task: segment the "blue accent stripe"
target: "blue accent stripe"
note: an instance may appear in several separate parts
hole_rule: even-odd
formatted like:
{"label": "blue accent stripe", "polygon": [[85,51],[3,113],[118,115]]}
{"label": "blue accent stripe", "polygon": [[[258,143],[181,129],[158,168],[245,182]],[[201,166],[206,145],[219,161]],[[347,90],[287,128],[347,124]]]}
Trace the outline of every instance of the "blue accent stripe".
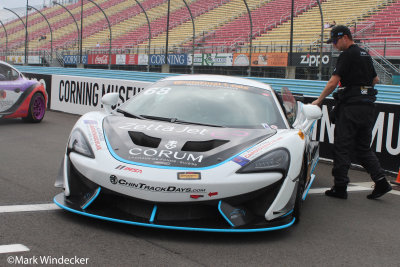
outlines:
{"label": "blue accent stripe", "polygon": [[151,222],[149,223],[153,223],[155,218],[157,209],[157,205],[154,205],[153,211],[152,212],[151,217],[149,221]]}
{"label": "blue accent stripe", "polygon": [[218,209],[224,219],[233,227],[235,226],[226,216],[222,211],[221,208],[222,200],[220,200],[218,204]]}
{"label": "blue accent stripe", "polygon": [[101,189],[99,186],[96,190],[95,194],[91,198],[83,207],[82,205],[82,209],[86,209],[89,205],[93,203],[93,202],[98,196],[101,190]]}
{"label": "blue accent stripe", "polygon": [[278,230],[286,228],[292,226],[295,221],[295,218],[287,224],[280,226],[272,227],[268,228],[246,229],[223,229],[201,228],[185,227],[171,226],[143,223],[117,219],[106,217],[75,210],[65,206],[57,202],[55,198],[53,200],[55,204],[64,209],[74,213],[94,218],[109,221],[121,223],[138,226],[150,227],[163,229],[180,230],[194,231],[211,232],[260,232]]}
{"label": "blue accent stripe", "polygon": [[291,210],[285,214],[280,217],[281,218],[283,218],[291,214],[292,212],[293,214],[294,209]]}
{"label": "blue accent stripe", "polygon": [[234,159],[234,158],[247,151],[259,144],[259,143],[252,146],[246,149],[231,157],[224,161],[212,166],[198,168],[182,167],[178,167],[162,166],[149,164],[134,162],[122,158],[114,152],[104,131],[104,135],[107,146],[110,153],[117,160],[128,164],[140,166],[147,167],[162,169],[184,170],[189,170],[187,169],[194,170],[206,170],[214,168],[224,164]]}
{"label": "blue accent stripe", "polygon": [[312,168],[311,172],[310,172],[312,175],[316,167],[318,162],[319,162],[319,157],[318,157],[313,167]]}
{"label": "blue accent stripe", "polygon": [[312,175],[311,178],[311,180],[308,187],[307,188],[306,192],[303,197],[303,200],[305,200],[311,187],[311,186],[315,179],[315,175]]}

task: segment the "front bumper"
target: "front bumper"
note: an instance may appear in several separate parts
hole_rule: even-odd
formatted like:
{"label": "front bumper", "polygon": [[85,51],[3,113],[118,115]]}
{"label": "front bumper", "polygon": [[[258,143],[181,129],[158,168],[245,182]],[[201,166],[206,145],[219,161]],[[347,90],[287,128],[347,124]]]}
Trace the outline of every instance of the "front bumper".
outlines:
{"label": "front bumper", "polygon": [[283,229],[292,225],[295,220],[290,211],[275,219],[268,222],[265,218],[265,213],[274,201],[282,186],[284,178],[273,184],[249,193],[220,199],[190,202],[157,202],[134,198],[106,188],[88,179],[70,164],[69,169],[69,184],[70,194],[67,196],[63,193],[57,195],[53,200],[58,206],[71,212],[99,219],[133,225],[168,229],[217,232],[257,232]]}

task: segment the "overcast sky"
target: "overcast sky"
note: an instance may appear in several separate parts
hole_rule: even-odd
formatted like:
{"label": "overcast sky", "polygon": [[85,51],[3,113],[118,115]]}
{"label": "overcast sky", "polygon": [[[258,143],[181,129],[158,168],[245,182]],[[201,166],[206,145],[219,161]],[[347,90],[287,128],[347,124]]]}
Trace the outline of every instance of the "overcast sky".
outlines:
{"label": "overcast sky", "polygon": [[[10,8],[25,7],[26,5],[26,0],[0,0],[0,9],[5,8],[3,7]],[[49,0],[28,0],[28,4],[31,5],[43,5],[44,1],[47,5],[49,2]]]}

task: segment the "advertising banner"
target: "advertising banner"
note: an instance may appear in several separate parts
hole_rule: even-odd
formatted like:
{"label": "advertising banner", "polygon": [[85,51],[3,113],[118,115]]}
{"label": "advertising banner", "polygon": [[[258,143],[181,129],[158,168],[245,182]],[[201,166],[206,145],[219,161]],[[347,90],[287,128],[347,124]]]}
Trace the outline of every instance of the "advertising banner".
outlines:
{"label": "advertising banner", "polygon": [[101,101],[102,96],[111,92],[119,92],[119,105],[131,98],[149,85],[150,83],[146,82],[132,81],[127,80],[107,79],[57,75],[53,75],[51,85],[51,109],[76,114],[83,114],[90,111],[101,110],[102,106]]}
{"label": "advertising banner", "polygon": [[[63,58],[64,64],[67,65],[74,65],[78,64],[79,55],[64,55]],[[87,64],[88,58],[88,56],[86,55],[84,56],[82,56],[82,64]]]}
{"label": "advertising banner", "polygon": [[[297,67],[318,67],[319,65],[320,57],[321,57],[320,53],[293,53],[292,55],[293,65]],[[332,54],[330,53],[323,53],[322,56],[322,63],[323,65],[327,65],[331,63],[332,59]]]}
{"label": "advertising banner", "polygon": [[[258,67],[267,66],[282,67],[286,67],[288,63],[288,53],[252,53],[251,67],[252,66],[260,66]],[[249,64],[249,53],[234,53],[233,56],[233,66],[248,66]]]}
{"label": "advertising banner", "polygon": [[[372,132],[372,142],[371,147],[379,159],[383,169],[397,173],[399,171],[400,145],[400,135],[399,131],[400,125],[400,105],[376,103],[376,108],[375,123]],[[313,133],[313,139],[320,141],[320,157],[329,159],[333,159],[333,154],[334,132],[335,125],[329,121],[329,112],[333,107],[334,103],[333,99],[325,99],[322,107],[323,117],[318,122],[318,124]],[[351,163],[360,164],[357,160],[356,155],[353,155]],[[305,102],[310,103],[316,98],[306,97]]]}
{"label": "advertising banner", "polygon": [[117,55],[112,55],[112,60],[111,64],[121,65],[125,65],[126,63],[126,61],[127,55],[123,54],[115,54]]}
{"label": "advertising banner", "polygon": [[108,65],[109,63],[109,55],[107,54],[92,54],[88,55],[88,64],[99,65]]}
{"label": "advertising banner", "polygon": [[139,54],[138,57],[138,65],[148,65],[148,57],[150,57],[146,54]]}
{"label": "advertising banner", "polygon": [[[171,65],[187,65],[188,60],[186,59],[188,58],[187,54],[168,54],[168,64]],[[166,64],[165,59],[165,54],[151,54],[150,57],[150,65],[161,65]]]}
{"label": "advertising banner", "polygon": [[29,78],[31,80],[35,80],[40,82],[44,87],[47,93],[48,97],[48,108],[51,108],[51,94],[52,82],[51,84],[52,77],[51,75],[41,74],[27,73],[23,73],[25,77]]}
{"label": "advertising banner", "polygon": [[127,54],[126,56],[126,60],[125,64],[128,65],[138,65],[138,55],[136,54]]}
{"label": "advertising banner", "polygon": [[7,62],[11,64],[21,65],[24,64],[25,58],[24,56],[7,56]]}
{"label": "advertising banner", "polygon": [[42,62],[42,58],[39,56],[28,56],[28,64],[41,64]]}
{"label": "advertising banner", "polygon": [[[193,64],[199,66],[232,66],[233,62],[233,54],[231,53],[205,53],[203,54],[194,54],[194,62]],[[192,55],[188,53],[188,65],[192,64]]]}

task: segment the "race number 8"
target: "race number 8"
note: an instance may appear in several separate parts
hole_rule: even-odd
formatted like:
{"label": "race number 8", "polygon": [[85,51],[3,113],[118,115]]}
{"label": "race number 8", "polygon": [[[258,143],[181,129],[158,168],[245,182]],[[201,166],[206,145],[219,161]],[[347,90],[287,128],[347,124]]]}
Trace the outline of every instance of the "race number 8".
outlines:
{"label": "race number 8", "polygon": [[168,94],[171,89],[172,88],[164,87],[162,88],[150,88],[144,91],[144,94],[149,95],[154,94],[161,95]]}

